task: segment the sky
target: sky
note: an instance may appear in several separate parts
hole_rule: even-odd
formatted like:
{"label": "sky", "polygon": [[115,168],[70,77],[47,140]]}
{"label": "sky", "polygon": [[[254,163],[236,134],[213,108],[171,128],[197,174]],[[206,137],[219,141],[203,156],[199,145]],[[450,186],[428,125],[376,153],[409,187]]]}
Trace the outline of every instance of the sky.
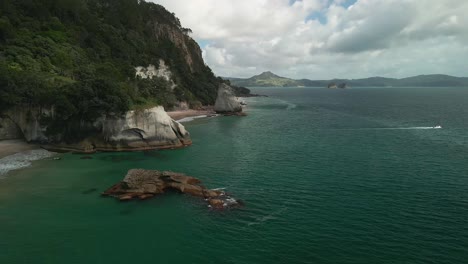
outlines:
{"label": "sky", "polygon": [[178,16],[183,26],[193,29],[192,37],[200,44],[205,61],[216,75],[226,77],[250,77],[265,71],[271,71],[279,75],[291,78],[325,79],[338,78],[359,78],[377,76],[400,78],[423,74],[447,74],[457,76],[468,76],[468,0],[150,0],[161,5]]}

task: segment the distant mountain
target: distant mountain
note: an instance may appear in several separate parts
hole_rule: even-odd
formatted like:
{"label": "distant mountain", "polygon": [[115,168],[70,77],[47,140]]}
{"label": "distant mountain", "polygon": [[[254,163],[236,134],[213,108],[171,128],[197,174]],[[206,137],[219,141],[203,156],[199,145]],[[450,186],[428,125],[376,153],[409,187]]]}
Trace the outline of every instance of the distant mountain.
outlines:
{"label": "distant mountain", "polygon": [[399,79],[394,78],[374,77],[359,79],[343,79],[321,80],[316,80],[302,79],[298,80],[282,77],[268,71],[254,76],[250,78],[223,78],[230,81],[232,85],[247,87],[298,87],[302,86],[311,87],[327,87],[330,83],[345,84],[349,87],[430,87],[468,87],[468,77],[457,77],[439,74],[423,75]]}
{"label": "distant mountain", "polygon": [[235,78],[224,78],[230,80],[232,85],[239,86],[247,86],[270,87],[280,87],[301,86],[300,82],[289,78],[281,77],[269,71],[268,72],[264,72],[260,74],[247,79]]}

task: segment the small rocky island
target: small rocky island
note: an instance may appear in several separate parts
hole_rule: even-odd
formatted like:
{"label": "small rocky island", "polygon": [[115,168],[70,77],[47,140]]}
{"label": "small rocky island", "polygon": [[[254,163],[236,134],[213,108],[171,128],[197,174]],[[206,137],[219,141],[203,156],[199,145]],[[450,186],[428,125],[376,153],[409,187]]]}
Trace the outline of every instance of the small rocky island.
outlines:
{"label": "small rocky island", "polygon": [[348,88],[348,85],[346,83],[342,83],[338,84],[334,82],[332,82],[328,84],[327,88],[332,89],[338,89],[336,88],[344,89]]}
{"label": "small rocky island", "polygon": [[218,91],[218,95],[214,107],[216,113],[228,116],[230,115],[243,116],[247,115],[241,110],[243,110],[241,102],[238,99],[233,88],[223,83],[219,85]]}
{"label": "small rocky island", "polygon": [[197,197],[204,198],[210,208],[219,210],[233,208],[237,208],[242,206],[242,202],[231,197],[221,189],[208,189],[201,185],[201,181],[196,178],[188,176],[184,174],[175,172],[137,169],[129,170],[123,181],[114,185],[102,194],[104,196],[111,196],[123,201],[138,199],[143,200],[155,197],[156,195],[166,193],[164,192],[172,190],[184,193]]}

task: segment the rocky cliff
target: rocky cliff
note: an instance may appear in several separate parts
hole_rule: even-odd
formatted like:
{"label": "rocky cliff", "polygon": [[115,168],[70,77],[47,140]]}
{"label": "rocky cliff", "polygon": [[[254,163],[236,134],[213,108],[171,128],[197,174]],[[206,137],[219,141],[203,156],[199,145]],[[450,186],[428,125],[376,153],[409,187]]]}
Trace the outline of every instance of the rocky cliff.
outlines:
{"label": "rocky cliff", "polygon": [[75,134],[88,135],[76,141],[69,141],[61,134],[55,134],[49,135],[47,131],[47,120],[53,117],[54,111],[50,109],[31,108],[13,109],[7,112],[6,115],[19,130],[26,141],[44,144],[45,148],[58,151],[73,151],[77,152],[90,153],[98,151],[128,151],[158,149],[173,148],[183,147],[191,144],[190,134],[185,130],[184,126],[170,118],[165,111],[163,107],[162,106],[136,111],[129,111],[122,115],[109,115],[99,118],[93,122],[82,122],[73,125],[77,130]]}
{"label": "rocky cliff", "polygon": [[235,113],[242,112],[242,106],[241,104],[235,95],[235,93],[233,89],[229,86],[223,83],[219,86],[218,91],[218,95],[215,103],[214,110],[218,113]]}
{"label": "rocky cliff", "polygon": [[4,117],[0,117],[0,140],[16,139],[20,139],[24,137],[23,136],[21,132],[14,122],[9,118],[5,116]]}
{"label": "rocky cliff", "polygon": [[26,141],[45,144],[54,149],[90,152],[101,150],[112,151],[181,147],[191,143],[189,134],[182,125],[174,121],[165,113],[164,109],[183,109],[215,104],[218,86],[221,82],[203,61],[202,52],[195,40],[190,37],[191,30],[183,27],[176,15],[160,5],[146,1],[112,0],[66,1],[35,1],[33,6],[27,1],[3,0],[0,18],[0,51],[10,51],[0,56],[0,139],[23,137]]}

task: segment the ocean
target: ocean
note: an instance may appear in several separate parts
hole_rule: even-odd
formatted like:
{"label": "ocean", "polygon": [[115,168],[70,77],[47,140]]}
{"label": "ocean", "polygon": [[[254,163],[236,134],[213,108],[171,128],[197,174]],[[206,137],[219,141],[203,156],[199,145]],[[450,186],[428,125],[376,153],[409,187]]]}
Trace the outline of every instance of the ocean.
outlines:
{"label": "ocean", "polygon": [[[126,153],[101,153],[82,160],[83,155],[65,154],[33,162],[33,166],[10,172],[0,180],[0,263],[259,263],[331,263],[468,263],[468,88],[355,88],[351,89],[295,88],[254,88],[253,92],[270,96],[243,99],[247,102],[247,117],[217,117],[197,119],[184,125],[192,134],[193,146],[178,150]],[[244,208],[225,211],[210,211],[204,200],[171,192],[147,201],[120,202],[114,199],[100,197],[100,193],[123,178],[128,170],[133,168],[177,171],[199,178],[208,188],[225,188],[232,196],[245,202]]]}

